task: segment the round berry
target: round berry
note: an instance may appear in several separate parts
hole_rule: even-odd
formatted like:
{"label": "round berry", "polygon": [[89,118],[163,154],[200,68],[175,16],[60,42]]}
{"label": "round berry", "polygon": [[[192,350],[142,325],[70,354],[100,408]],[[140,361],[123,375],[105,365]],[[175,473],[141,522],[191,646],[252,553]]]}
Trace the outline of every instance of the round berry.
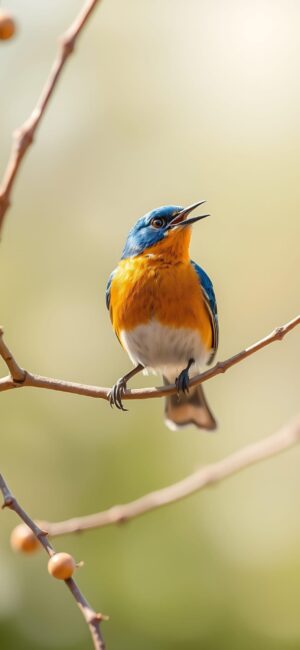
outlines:
{"label": "round berry", "polygon": [[10,540],[11,546],[15,551],[30,553],[35,551],[39,549],[40,545],[39,541],[29,527],[25,523],[21,523],[14,528],[11,534]]}
{"label": "round berry", "polygon": [[0,40],[7,40],[11,39],[14,35],[16,30],[16,27],[15,22],[13,18],[9,13],[2,10],[0,10]]}
{"label": "round berry", "polygon": [[48,565],[48,572],[54,577],[61,580],[65,580],[69,578],[73,575],[76,565],[74,558],[70,554],[63,552],[58,552],[53,555],[49,560]]}

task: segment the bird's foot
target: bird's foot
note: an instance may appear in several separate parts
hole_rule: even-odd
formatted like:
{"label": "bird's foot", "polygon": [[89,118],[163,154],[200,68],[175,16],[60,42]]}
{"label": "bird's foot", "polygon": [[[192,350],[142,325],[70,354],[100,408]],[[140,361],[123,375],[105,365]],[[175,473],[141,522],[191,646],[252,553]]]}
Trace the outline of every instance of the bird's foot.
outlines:
{"label": "bird's foot", "polygon": [[108,396],[109,402],[111,407],[115,406],[119,409],[123,411],[129,410],[124,407],[122,402],[122,398],[126,389],[126,381],[124,377],[118,379],[116,383],[113,386]]}
{"label": "bird's foot", "polygon": [[123,406],[122,399],[126,390],[127,385],[127,381],[128,381],[143,369],[143,366],[139,363],[135,368],[119,379],[113,386],[111,390],[108,395],[108,399],[111,407],[115,406],[119,409],[123,411],[129,410]]}
{"label": "bird's foot", "polygon": [[188,394],[189,392],[189,378],[188,369],[184,369],[175,380],[175,383],[177,391],[177,395],[179,396],[181,392],[184,394]]}
{"label": "bird's foot", "polygon": [[194,359],[190,358],[187,367],[183,369],[177,378],[176,377],[175,383],[177,391],[177,395],[179,396],[181,392],[185,395],[189,393],[189,370],[191,366],[194,362]]}

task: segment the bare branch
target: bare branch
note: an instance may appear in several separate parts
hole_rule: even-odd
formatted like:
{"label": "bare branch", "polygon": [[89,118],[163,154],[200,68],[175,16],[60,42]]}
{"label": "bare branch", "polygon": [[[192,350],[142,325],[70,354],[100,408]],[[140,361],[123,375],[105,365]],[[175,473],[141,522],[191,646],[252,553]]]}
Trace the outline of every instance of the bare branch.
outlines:
{"label": "bare branch", "polygon": [[234,475],[248,467],[279,454],[300,442],[300,414],[276,433],[260,441],[245,447],[216,463],[200,468],[195,472],[177,483],[145,495],[129,503],[115,506],[105,511],[86,516],[74,518],[54,523],[47,522],[47,528],[50,536],[56,536],[123,523],[140,516],[148,512],[181,500],[194,493],[204,489]]}
{"label": "bare branch", "polygon": [[69,55],[73,52],[77,38],[82,30],[92,12],[100,0],[88,0],[70,27],[61,38],[57,55],[43,89],[35,107],[30,116],[15,133],[10,156],[0,189],[0,233],[2,228],[5,215],[10,203],[11,194],[16,177],[22,161],[29,147],[32,143],[37,129],[53,93]]}
{"label": "bare branch", "polygon": [[[0,335],[0,354],[6,363],[12,374],[12,362],[14,365],[14,370],[18,369],[21,372],[25,373],[23,380],[14,380],[13,375],[4,377],[0,381],[0,392],[6,390],[28,386],[82,395],[95,398],[100,398],[108,400],[110,388],[83,384],[42,376],[25,371],[20,368],[14,359],[11,353],[9,352],[10,365],[8,364],[6,355],[7,348],[4,343],[3,339]],[[219,362],[210,369],[196,376],[190,381],[190,385],[194,386],[209,380],[217,375],[222,374],[227,370],[268,345],[278,340],[282,340],[285,335],[300,324],[300,315],[284,325],[277,328],[267,336],[245,349],[224,361]],[[173,385],[149,388],[126,390],[122,399],[144,399],[157,398],[176,393],[176,387],[173,383]]]}
{"label": "bare branch", "polygon": [[0,353],[9,370],[11,374],[11,378],[13,382],[18,384],[24,382],[26,374],[26,371],[21,368],[17,363],[12,354],[6,345],[3,339],[3,330],[0,326]]}
{"label": "bare branch", "polygon": [[[100,629],[100,622],[107,617],[100,614],[96,613],[91,607],[79,589],[72,577],[64,581],[71,592],[89,628],[92,638],[95,650],[105,650],[105,646]],[[8,507],[16,513],[32,531],[50,557],[54,555],[55,551],[48,539],[48,532],[39,528],[39,527],[29,516],[20,505],[17,500],[13,495],[10,490],[2,475],[0,473],[0,489],[4,499],[2,508]]]}

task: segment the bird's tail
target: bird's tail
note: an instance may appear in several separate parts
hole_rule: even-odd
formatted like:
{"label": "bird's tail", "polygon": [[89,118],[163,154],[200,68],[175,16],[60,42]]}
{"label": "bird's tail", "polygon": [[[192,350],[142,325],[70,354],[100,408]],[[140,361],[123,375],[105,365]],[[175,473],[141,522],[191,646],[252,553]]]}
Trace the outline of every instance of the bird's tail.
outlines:
{"label": "bird's tail", "polygon": [[[185,394],[181,393],[178,397],[176,394],[166,397],[165,408],[165,422],[169,429],[174,430],[190,425],[209,430],[214,430],[217,425],[216,421],[208,405],[201,385],[190,388],[189,393]],[[163,377],[165,386],[171,384],[166,377]]]}

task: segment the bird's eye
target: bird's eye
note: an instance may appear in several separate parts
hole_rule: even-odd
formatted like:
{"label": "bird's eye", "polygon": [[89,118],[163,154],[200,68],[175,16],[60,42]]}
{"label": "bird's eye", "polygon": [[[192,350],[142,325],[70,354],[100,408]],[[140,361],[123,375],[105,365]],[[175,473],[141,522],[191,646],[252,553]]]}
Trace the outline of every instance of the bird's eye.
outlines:
{"label": "bird's eye", "polygon": [[152,226],[157,229],[161,228],[165,226],[166,221],[164,218],[156,217],[151,220],[151,226]]}

